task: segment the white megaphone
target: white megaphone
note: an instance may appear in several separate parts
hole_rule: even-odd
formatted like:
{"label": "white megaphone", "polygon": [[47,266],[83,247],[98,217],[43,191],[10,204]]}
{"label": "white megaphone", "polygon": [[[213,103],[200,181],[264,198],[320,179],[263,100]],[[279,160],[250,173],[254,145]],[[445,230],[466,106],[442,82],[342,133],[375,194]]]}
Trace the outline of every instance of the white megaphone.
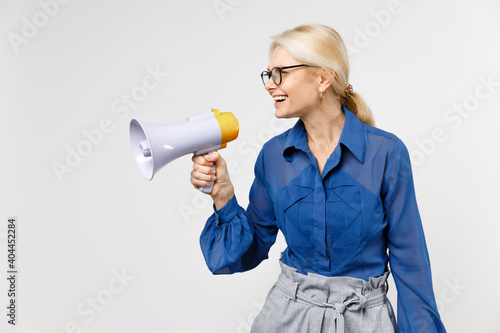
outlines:
{"label": "white megaphone", "polygon": [[[215,108],[209,111],[187,117],[185,122],[165,125],[142,123],[135,119],[130,120],[130,137],[134,156],[141,173],[147,180],[151,180],[157,171],[170,162],[184,155],[191,153],[198,155],[206,154],[226,147],[228,142],[235,140],[239,133],[239,123],[231,112],[221,112]],[[202,192],[208,193],[212,192],[213,182],[211,186],[199,188]]]}

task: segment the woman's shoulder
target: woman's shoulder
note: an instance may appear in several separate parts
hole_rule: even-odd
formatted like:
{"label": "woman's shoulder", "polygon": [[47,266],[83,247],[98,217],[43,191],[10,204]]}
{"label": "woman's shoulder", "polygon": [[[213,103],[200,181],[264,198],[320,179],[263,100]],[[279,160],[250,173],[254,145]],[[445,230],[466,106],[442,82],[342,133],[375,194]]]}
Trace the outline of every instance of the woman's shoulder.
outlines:
{"label": "woman's shoulder", "polygon": [[282,156],[283,151],[285,150],[287,134],[290,130],[288,130],[280,134],[276,135],[263,144],[259,154],[263,157],[271,157]]}
{"label": "woman's shoulder", "polygon": [[383,129],[369,125],[363,124],[366,133],[367,145],[375,144],[379,147],[384,147],[389,150],[397,149],[408,150],[405,144],[400,137],[393,133]]}

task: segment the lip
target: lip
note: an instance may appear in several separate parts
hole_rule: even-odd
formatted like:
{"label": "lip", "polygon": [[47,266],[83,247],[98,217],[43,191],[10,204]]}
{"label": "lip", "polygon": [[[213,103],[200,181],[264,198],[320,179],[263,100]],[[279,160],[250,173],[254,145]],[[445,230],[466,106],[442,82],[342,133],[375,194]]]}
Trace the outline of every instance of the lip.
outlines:
{"label": "lip", "polygon": [[[277,109],[283,105],[280,104],[283,104],[288,98],[288,96],[289,95],[283,95],[279,94],[281,95],[276,95],[272,96],[274,101],[274,105],[275,109]],[[287,98],[286,98],[282,100],[274,100],[275,97],[279,97],[277,96],[286,96]]]}
{"label": "lip", "polygon": [[[284,94],[274,94],[276,95],[272,95],[273,100],[277,102],[279,101],[283,101],[287,99],[288,97],[288,95]],[[278,97],[286,97],[283,99],[275,99]]]}

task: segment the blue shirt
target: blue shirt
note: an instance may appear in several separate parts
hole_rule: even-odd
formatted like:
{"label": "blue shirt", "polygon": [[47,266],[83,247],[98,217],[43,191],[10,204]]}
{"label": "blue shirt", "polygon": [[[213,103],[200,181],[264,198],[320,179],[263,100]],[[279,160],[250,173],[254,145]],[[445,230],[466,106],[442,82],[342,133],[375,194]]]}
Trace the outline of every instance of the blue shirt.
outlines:
{"label": "blue shirt", "polygon": [[327,276],[348,276],[367,280],[371,277],[379,277],[390,266],[398,292],[398,332],[446,332],[438,313],[433,291],[429,257],[417,204],[409,155],[404,143],[393,134],[362,123],[353,113],[343,106],[345,121],[338,144],[320,174],[316,160],[307,143],[307,135],[303,122],[299,119],[294,127],[270,140],[263,147],[255,164],[255,179],[251,188],[248,209],[244,209],[238,205],[236,197],[209,218],[200,238],[201,247],[208,267],[215,274],[228,274],[252,269],[268,256],[268,251],[275,241],[279,229],[284,235],[287,245],[282,258],[284,263],[305,274],[310,272]]}

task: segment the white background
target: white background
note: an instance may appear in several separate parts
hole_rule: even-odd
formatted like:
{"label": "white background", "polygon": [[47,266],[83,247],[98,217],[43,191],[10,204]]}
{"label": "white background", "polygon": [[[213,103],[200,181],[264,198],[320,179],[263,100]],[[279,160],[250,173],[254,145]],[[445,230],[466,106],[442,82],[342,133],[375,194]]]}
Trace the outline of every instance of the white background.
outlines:
{"label": "white background", "polygon": [[[232,0],[150,1],[126,0],[88,1],[74,0],[68,3],[0,0],[0,138],[0,332],[246,332],[279,272],[277,260],[285,245],[281,237],[272,249],[268,260],[248,273],[213,277],[205,265],[198,243],[199,234],[212,210],[210,201],[189,185],[190,159],[188,155],[169,164],[149,183],[140,174],[131,153],[128,130],[131,118],[157,123],[175,123],[211,107],[233,112],[240,122],[240,137],[221,152],[232,165],[232,177],[240,204],[246,206],[256,154],[265,141],[292,125],[288,122],[274,121],[272,101],[264,90],[258,74],[267,67],[270,36],[303,23],[321,23],[335,27],[351,50],[351,83],[373,109],[378,126],[401,137],[411,152],[417,195],[432,263],[434,288],[444,322],[449,332],[497,332],[500,292],[497,286],[500,220],[499,176],[500,48],[500,5],[497,0],[455,1],[406,0],[348,1],[292,1]],[[13,216],[18,219],[18,245],[17,326],[7,325],[7,218]],[[148,70],[168,73],[130,109],[120,99],[132,93],[139,94]],[[107,121],[107,134],[98,128]],[[391,298],[395,307],[395,288],[391,288]],[[84,133],[94,133],[92,144]],[[69,152],[82,151],[79,159]],[[54,165],[66,165],[57,172]]]}

